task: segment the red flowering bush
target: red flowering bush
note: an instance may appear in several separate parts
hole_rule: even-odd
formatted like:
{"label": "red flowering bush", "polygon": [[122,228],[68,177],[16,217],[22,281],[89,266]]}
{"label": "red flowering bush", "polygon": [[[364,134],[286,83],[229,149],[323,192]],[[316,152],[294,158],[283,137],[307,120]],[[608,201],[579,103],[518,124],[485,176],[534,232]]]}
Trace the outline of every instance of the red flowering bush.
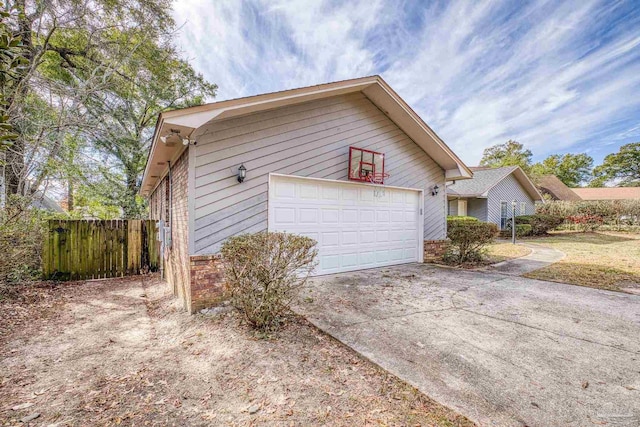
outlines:
{"label": "red flowering bush", "polygon": [[592,215],[585,214],[581,215],[573,215],[568,217],[567,220],[572,223],[579,227],[583,231],[593,231],[600,227],[600,226],[604,224],[604,218],[599,215]]}

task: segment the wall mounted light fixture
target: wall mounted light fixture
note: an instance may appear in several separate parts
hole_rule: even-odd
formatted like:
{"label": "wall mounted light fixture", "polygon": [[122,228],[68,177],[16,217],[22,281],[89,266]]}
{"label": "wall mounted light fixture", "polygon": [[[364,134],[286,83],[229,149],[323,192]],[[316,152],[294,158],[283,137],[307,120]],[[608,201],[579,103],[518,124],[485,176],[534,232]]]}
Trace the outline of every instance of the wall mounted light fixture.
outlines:
{"label": "wall mounted light fixture", "polygon": [[436,185],[431,188],[431,192],[432,196],[436,196],[438,194],[439,190],[439,186],[437,185]]}
{"label": "wall mounted light fixture", "polygon": [[180,135],[180,130],[178,129],[170,129],[170,131],[164,135],[160,136],[160,138],[159,138],[161,142],[170,146],[174,145],[176,141],[171,141],[169,140],[173,139],[176,135],[179,139]]}
{"label": "wall mounted light fixture", "polygon": [[237,179],[239,183],[241,183],[245,180],[246,176],[246,172],[247,170],[246,168],[242,163],[238,169],[238,172]]}

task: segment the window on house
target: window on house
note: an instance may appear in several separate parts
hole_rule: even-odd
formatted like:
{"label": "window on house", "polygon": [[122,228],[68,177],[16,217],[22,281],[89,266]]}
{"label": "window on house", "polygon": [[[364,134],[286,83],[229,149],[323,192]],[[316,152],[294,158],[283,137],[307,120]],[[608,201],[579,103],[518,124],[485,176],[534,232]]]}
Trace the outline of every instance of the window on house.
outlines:
{"label": "window on house", "polygon": [[520,202],[520,215],[526,215],[526,202]]}
{"label": "window on house", "polygon": [[508,205],[508,201],[502,201],[500,202],[501,210],[501,215],[500,228],[502,229],[506,229],[508,219],[509,219]]}

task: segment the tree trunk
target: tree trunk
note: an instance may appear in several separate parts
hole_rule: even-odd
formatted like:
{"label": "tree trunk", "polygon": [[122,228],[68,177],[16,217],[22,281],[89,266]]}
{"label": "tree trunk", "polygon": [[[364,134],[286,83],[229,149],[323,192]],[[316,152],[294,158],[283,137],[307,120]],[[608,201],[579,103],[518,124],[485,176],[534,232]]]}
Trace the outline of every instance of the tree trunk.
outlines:
{"label": "tree trunk", "polygon": [[[19,136],[7,151],[6,160],[5,178],[6,182],[6,195],[25,195],[25,142],[21,135],[21,131],[18,125],[13,124],[14,130]],[[32,22],[28,17],[24,0],[19,0],[15,4],[18,13],[18,27],[16,36],[21,37],[23,49],[22,55],[32,67],[35,54],[32,39]],[[7,103],[14,114],[20,114],[20,100],[25,98],[28,92],[28,86],[25,81],[30,71],[28,69],[19,74],[15,84],[17,89],[7,97]]]}
{"label": "tree trunk", "polygon": [[73,182],[71,177],[69,177],[67,184],[67,210],[68,212],[72,212],[74,208],[74,189]]}
{"label": "tree trunk", "polygon": [[136,172],[127,169],[126,174],[126,192],[122,207],[123,211],[123,217],[126,219],[136,219],[140,217],[141,213],[137,202],[138,186],[138,175]]}

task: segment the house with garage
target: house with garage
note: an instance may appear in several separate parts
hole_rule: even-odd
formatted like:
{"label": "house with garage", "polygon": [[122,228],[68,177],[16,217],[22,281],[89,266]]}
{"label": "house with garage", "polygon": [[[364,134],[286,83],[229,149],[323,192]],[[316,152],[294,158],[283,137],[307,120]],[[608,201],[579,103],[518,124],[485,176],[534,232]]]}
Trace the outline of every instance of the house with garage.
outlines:
{"label": "house with garage", "polygon": [[231,236],[268,230],[298,233],[316,239],[319,253],[315,275],[328,274],[425,260],[440,254],[446,237],[447,181],[461,182],[472,177],[472,172],[435,133],[393,90],[380,76],[373,76],[213,103],[162,113],[158,119],[142,183],[141,194],[149,200],[151,219],[161,220],[165,278],[190,312],[218,303],[221,295],[222,278],[219,251],[224,241]]}
{"label": "house with garage", "polygon": [[466,180],[453,180],[448,183],[446,189],[448,204],[448,216],[471,216],[483,221],[495,223],[501,231],[506,228],[515,208],[515,216],[535,214],[535,203],[543,203],[543,197],[536,187],[523,170],[517,166],[495,168],[483,167],[472,167],[473,178]]}

